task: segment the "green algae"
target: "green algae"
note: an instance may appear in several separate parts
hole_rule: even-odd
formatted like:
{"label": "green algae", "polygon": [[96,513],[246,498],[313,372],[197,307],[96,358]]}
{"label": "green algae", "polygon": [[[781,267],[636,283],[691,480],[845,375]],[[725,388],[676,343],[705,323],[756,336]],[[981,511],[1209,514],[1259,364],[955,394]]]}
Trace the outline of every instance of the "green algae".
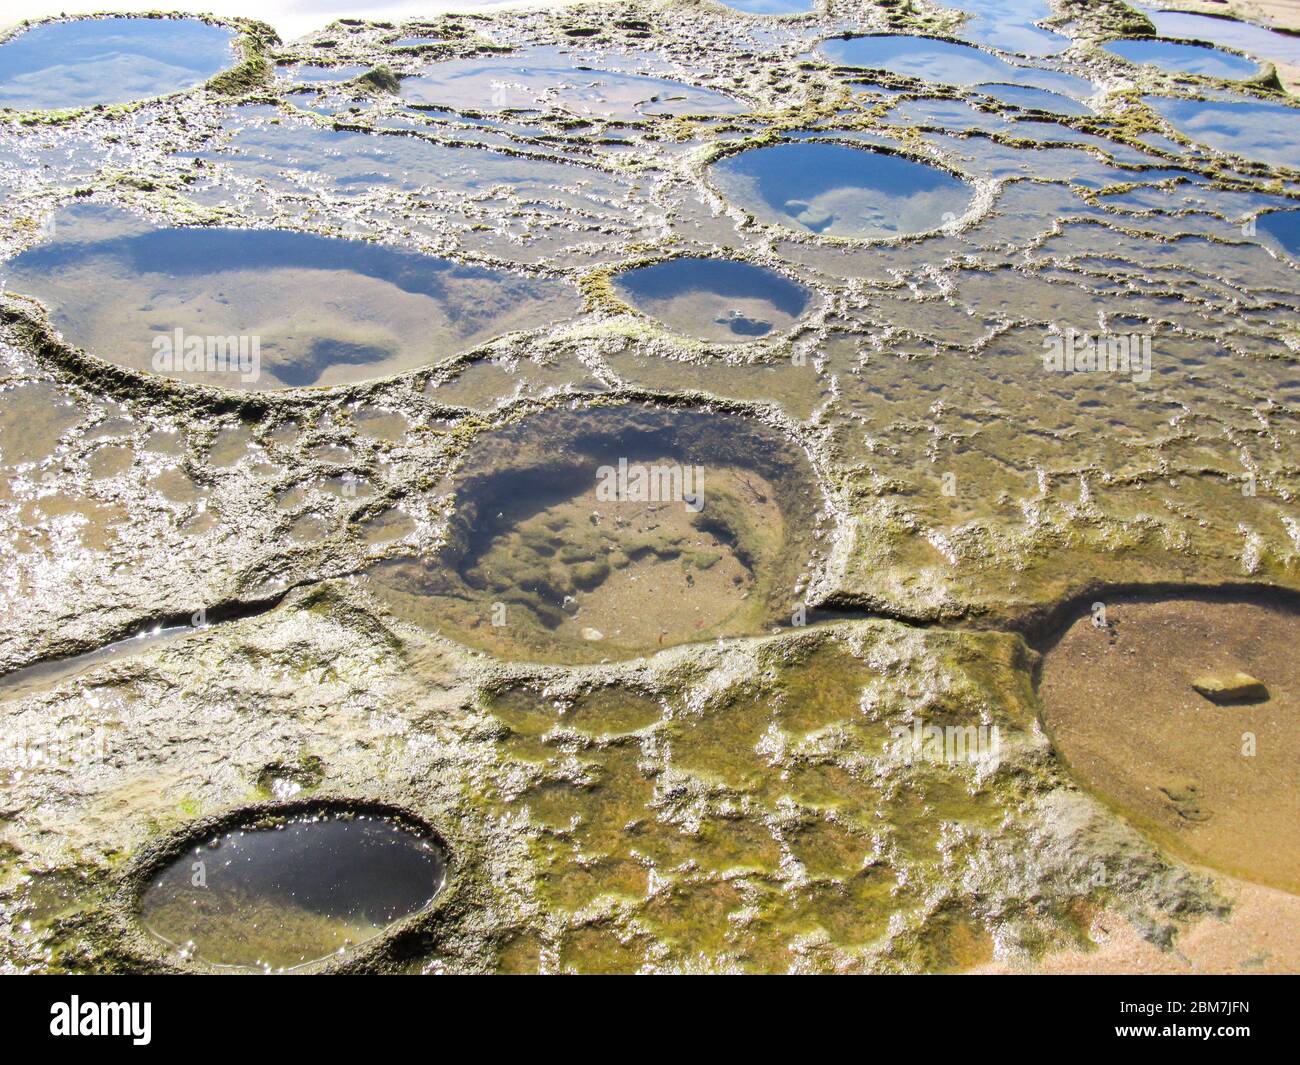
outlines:
{"label": "green algae", "polygon": [[[553,917],[568,913],[560,939],[560,971],[641,971],[698,965],[743,971],[813,971],[825,965],[956,970],[986,960],[992,951],[986,911],[972,912],[956,895],[936,906],[927,893],[938,890],[946,864],[969,860],[1021,819],[1035,792],[1050,787],[1050,775],[1035,782],[1034,757],[979,784],[961,765],[906,766],[907,784],[891,778],[903,766],[888,754],[899,709],[875,704],[881,672],[901,666],[902,633],[889,640],[881,628],[855,628],[849,639],[807,636],[767,644],[756,668],[760,683],[738,681],[694,710],[691,686],[659,709],[659,722],[648,724],[654,703],[636,691],[621,695],[646,710],[635,738],[625,733],[575,747],[566,721],[568,696],[515,687],[491,697],[490,712],[528,740],[526,752],[506,742],[503,768],[489,796],[506,816],[524,815],[532,827],[537,894]],[[1023,644],[994,635],[940,639],[948,650],[948,686],[923,702],[935,721],[961,722],[980,704],[1021,708],[1004,722],[1003,742],[1014,748],[1032,729],[1033,701]],[[1079,934],[1063,900],[1061,926],[1035,930],[1046,942],[1068,942]],[[596,955],[580,960],[571,944],[590,944]],[[621,701],[615,689],[600,689],[612,705]],[[540,952],[525,969],[546,969]],[[804,698],[815,686],[819,695],[808,710]],[[817,769],[821,783],[804,788]]]}
{"label": "green algae", "polygon": [[378,66],[355,79],[352,84],[363,90],[384,94],[395,94],[400,91],[400,82],[396,75],[386,67]]}
{"label": "green algae", "polygon": [[278,37],[270,27],[260,23],[248,24],[240,45],[243,56],[242,61],[229,70],[217,75],[208,81],[206,88],[210,91],[221,95],[240,96],[250,93],[262,87],[274,77],[274,67],[267,57],[267,53],[273,45],[278,44]]}
{"label": "green algae", "polygon": [[[1018,639],[994,634],[924,634],[880,622],[854,624],[839,634],[795,634],[762,642],[752,672],[761,683],[737,678],[726,650],[667,657],[661,673],[632,689],[619,682],[546,691],[543,678],[499,689],[486,704],[500,731],[484,733],[480,716],[434,709],[459,667],[411,636],[386,653],[356,630],[330,677],[304,674],[292,683],[299,696],[317,699],[349,677],[375,691],[422,692],[406,711],[413,720],[438,720],[467,758],[439,770],[459,822],[496,839],[476,861],[507,862],[521,873],[500,881],[494,906],[515,906],[513,942],[545,947],[501,953],[483,943],[461,959],[517,971],[542,968],[693,969],[701,965],[750,971],[923,968],[952,954],[953,931],[926,900],[946,889],[954,862],[980,881],[985,899],[1013,888],[985,865],[991,847],[1013,869],[1020,828],[1035,823],[1035,805],[1067,790],[1029,731],[1028,657]],[[937,722],[979,720],[992,709],[1003,726],[1007,755],[996,775],[979,784],[975,765],[909,765],[886,752],[909,715],[932,715]],[[1159,866],[1156,857],[1127,841],[1125,850],[1093,840],[1038,886],[1055,902],[1031,918],[1021,913],[1019,937],[1057,944],[1072,940],[1069,922],[1042,916],[1094,895],[1076,877],[1100,853],[1121,869],[1138,862],[1135,881]],[[337,608],[290,613],[258,629],[262,646],[283,646],[275,631],[294,632],[294,654],[322,639],[338,644]],[[333,779],[377,749],[379,722],[371,722],[364,747],[331,745],[305,764]],[[889,674],[915,677],[914,696],[881,700]],[[788,711],[815,684],[825,693],[812,717]],[[257,727],[255,716],[210,721],[220,731]],[[1177,896],[1183,906],[1209,905],[1190,882]],[[194,671],[189,659],[174,657],[154,669]],[[602,946],[591,958],[580,958],[571,945],[589,941]],[[402,761],[443,755],[407,745]],[[254,773],[282,775],[295,763],[284,761]],[[365,782],[366,793],[388,793],[382,777]],[[85,949],[86,925],[69,938]],[[224,699],[228,679],[207,698]]]}

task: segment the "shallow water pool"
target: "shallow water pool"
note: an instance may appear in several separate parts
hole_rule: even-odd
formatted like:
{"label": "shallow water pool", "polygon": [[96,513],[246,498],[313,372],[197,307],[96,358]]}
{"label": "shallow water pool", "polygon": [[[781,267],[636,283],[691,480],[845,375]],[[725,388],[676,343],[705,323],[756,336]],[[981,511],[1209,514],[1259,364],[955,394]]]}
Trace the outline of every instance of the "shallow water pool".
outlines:
{"label": "shallow water pool", "polygon": [[1259,72],[1258,64],[1248,59],[1220,49],[1199,45],[1148,39],[1115,40],[1104,45],[1104,50],[1136,64],[1150,65],[1168,73],[1184,73],[1231,80],[1250,78]]}
{"label": "shallow water pool", "polygon": [[577,311],[578,294],[565,282],[440,258],[375,243],[289,231],[196,227],[152,228],[124,212],[93,206],[67,209],[58,216],[57,239],[25,251],[3,266],[6,288],[39,298],[66,340],[113,363],[194,383],[249,390],[337,384],[378,377],[429,364],[508,332],[531,329]]}
{"label": "shallow water pool", "polygon": [[1187,137],[1218,149],[1263,162],[1292,167],[1300,166],[1296,146],[1300,141],[1300,108],[1251,100],[1199,100],[1154,96],[1142,98]]}
{"label": "shallow water pool", "polygon": [[898,236],[934,229],[963,214],[971,205],[972,189],[948,172],[895,154],[823,142],[800,142],[758,148],[725,157],[710,168],[711,178],[728,199],[752,213],[760,222],[785,226],[806,233],[856,238]]}
{"label": "shallow water pool", "polygon": [[1093,87],[1082,78],[1062,72],[1012,64],[981,48],[923,36],[883,34],[868,36],[826,39],[819,48],[832,62],[841,66],[884,71],[940,84],[971,85],[986,82],[996,82],[1031,85],[1076,96],[1090,95]]}
{"label": "shallow water pool", "polygon": [[104,18],[40,24],[0,44],[0,107],[19,109],[59,109],[118,103],[164,95],[197,85],[234,63],[234,30],[193,19],[143,18]]}
{"label": "shallow water pool", "polygon": [[711,89],[695,87],[671,79],[613,69],[598,69],[556,48],[538,48],[504,56],[488,56],[442,62],[427,68],[425,73],[401,81],[401,96],[413,104],[479,111],[522,110],[562,110],[578,116],[625,121],[678,114],[724,115],[744,113],[749,107],[732,96]]}
{"label": "shallow water pool", "polygon": [[634,306],[685,335],[713,341],[736,342],[761,338],[790,328],[809,303],[808,289],[773,271],[741,262],[713,259],[683,258],[626,271],[616,277],[615,288]]}
{"label": "shallow water pool", "polygon": [[180,856],[153,878],[141,899],[140,916],[145,928],[184,957],[216,965],[266,969],[290,968],[340,953],[382,933],[389,925],[426,907],[441,890],[446,878],[446,857],[435,841],[394,820],[380,816],[327,812],[294,816],[268,825],[240,828],[210,838]]}

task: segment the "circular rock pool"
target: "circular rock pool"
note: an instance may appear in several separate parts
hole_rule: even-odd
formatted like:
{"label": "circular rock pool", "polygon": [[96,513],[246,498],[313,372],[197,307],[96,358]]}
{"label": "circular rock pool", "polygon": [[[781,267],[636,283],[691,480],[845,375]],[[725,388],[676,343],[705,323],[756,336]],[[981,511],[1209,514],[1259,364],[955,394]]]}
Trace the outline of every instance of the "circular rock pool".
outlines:
{"label": "circular rock pool", "polygon": [[747,150],[723,158],[710,167],[712,180],[727,198],[750,213],[759,221],[819,235],[855,238],[877,238],[915,234],[937,228],[967,212],[974,196],[971,187],[947,171],[896,154],[822,141],[800,141]]}
{"label": "circular rock pool", "polygon": [[287,969],[343,953],[429,905],[445,885],[447,858],[433,836],[385,814],[325,808],[275,817],[262,816],[200,840],[153,875],[140,900],[140,919],[145,928],[183,960],[270,971]]}
{"label": "circular rock pool", "polygon": [[701,258],[682,258],[625,271],[615,278],[615,289],[635,307],[685,335],[716,342],[739,342],[758,339],[788,330],[809,305],[810,295],[805,287],[771,270],[738,261]]}
{"label": "circular rock pool", "polygon": [[446,545],[437,555],[395,558],[371,568],[362,584],[398,618],[505,658],[572,663],[628,658],[684,643],[761,633],[791,617],[801,572],[812,556],[813,531],[822,497],[819,481],[802,449],[767,424],[733,414],[638,404],[546,411],[482,436],[472,444],[454,481],[455,512]]}

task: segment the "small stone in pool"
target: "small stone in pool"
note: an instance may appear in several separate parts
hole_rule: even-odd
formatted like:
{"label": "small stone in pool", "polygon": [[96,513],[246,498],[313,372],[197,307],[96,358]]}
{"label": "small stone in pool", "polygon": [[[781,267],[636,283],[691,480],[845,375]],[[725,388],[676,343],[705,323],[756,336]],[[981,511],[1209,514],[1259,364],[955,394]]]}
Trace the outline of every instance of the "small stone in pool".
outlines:
{"label": "small stone in pool", "polygon": [[1231,676],[1213,675],[1199,677],[1192,681],[1192,688],[1209,700],[1217,704],[1249,703],[1262,702],[1269,698],[1268,690],[1263,683],[1248,674],[1237,672]]}

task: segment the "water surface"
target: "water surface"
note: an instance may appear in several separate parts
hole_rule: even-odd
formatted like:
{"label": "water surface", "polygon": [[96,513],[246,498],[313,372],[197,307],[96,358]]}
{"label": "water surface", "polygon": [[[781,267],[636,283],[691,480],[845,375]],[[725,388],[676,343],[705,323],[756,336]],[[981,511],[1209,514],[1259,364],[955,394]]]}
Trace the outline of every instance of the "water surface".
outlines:
{"label": "water surface", "polygon": [[736,261],[700,258],[683,258],[626,271],[615,278],[616,290],[637,308],[683,334],[710,341],[735,342],[756,339],[789,329],[808,305],[809,290],[774,271]]}
{"label": "water surface", "polygon": [[289,231],[193,227],[151,228],[122,212],[94,206],[69,208],[59,215],[58,239],[25,251],[4,266],[6,287],[42,300],[66,340],[114,363],[191,382],[243,389],[331,385],[377,377],[429,364],[513,330],[533,328],[578,310],[577,294],[562,282],[457,262],[384,245]]}
{"label": "water surface", "polygon": [[[1243,877],[1295,892],[1300,886],[1300,846],[1294,828],[1300,821],[1300,763],[1292,756],[1288,738],[1300,705],[1300,659],[1291,652],[1300,638],[1300,615],[1270,606],[1219,601],[1165,600],[1106,604],[1105,624],[1098,627],[1090,613],[1075,623],[1045,658],[1040,691],[1046,723],[1054,743],[1080,781],[1121,809],[1126,816],[1178,854]],[[1232,676],[1241,671],[1265,683],[1269,697],[1245,705],[1223,706],[1210,702],[1193,688],[1193,682],[1208,676]]]}
{"label": "water surface", "polygon": [[1007,104],[1026,109],[1032,109],[1071,116],[1079,116],[1093,113],[1091,109],[1074,99],[1053,91],[1026,86],[990,83],[976,86],[979,92]]}
{"label": "water surface", "polygon": [[1153,96],[1147,96],[1142,99],[1188,137],[1217,149],[1238,154],[1265,163],[1300,168],[1296,145],[1300,143],[1300,108],[1258,101],[1200,100]]}
{"label": "water surface", "polygon": [[1051,5],[1044,0],[945,0],[944,6],[956,8],[969,14],[969,18],[956,30],[959,35],[969,40],[1005,51],[1034,56],[1057,55],[1072,44],[1069,38],[1035,24],[1053,16]]}
{"label": "water surface", "polygon": [[241,108],[228,140],[212,150],[188,154],[215,161],[255,177],[286,186],[299,175],[310,185],[328,184],[337,195],[363,195],[375,188],[411,191],[430,189],[443,193],[477,193],[507,185],[517,197],[565,200],[578,190],[588,188],[598,196],[616,196],[617,182],[598,170],[477,147],[441,144],[415,135],[332,128],[306,122],[276,121],[277,116],[264,107]]}
{"label": "water surface", "polygon": [[51,688],[67,679],[78,675],[92,668],[133,656],[160,643],[170,642],[199,631],[198,627],[186,626],[160,627],[111,643],[101,648],[66,658],[54,659],[37,663],[0,676],[0,701],[23,698],[35,692]]}
{"label": "water surface", "polygon": [[1251,23],[1230,18],[1176,11],[1168,11],[1138,6],[1155,25],[1157,33],[1164,37],[1200,40],[1239,50],[1262,59],[1292,64],[1300,64],[1300,37],[1276,32]]}
{"label": "water surface", "polygon": [[363,579],[363,586],[403,620],[504,658],[574,663],[633,657],[679,644],[760,632],[790,616],[798,572],[807,559],[818,496],[815,476],[802,453],[771,427],[735,415],[632,404],[614,407],[548,411],[476,439],[454,484],[455,515],[447,544],[437,557],[404,557],[377,565]]}
{"label": "water surface", "polygon": [[183,854],[154,877],[141,900],[141,921],[150,932],[186,957],[216,965],[269,969],[289,968],[336,954],[378,935],[393,923],[426,907],[444,886],[446,857],[434,841],[387,817],[329,812],[292,816],[273,826],[240,828],[215,837]]}
{"label": "water surface", "polygon": [[428,47],[439,44],[447,43],[445,38],[426,36],[407,36],[387,43],[387,47],[394,48],[419,48]]}
{"label": "water surface", "polygon": [[807,13],[816,10],[816,0],[721,0],[727,7],[746,13],[764,15],[781,15]]}
{"label": "water surface", "polygon": [[235,62],[233,30],[194,19],[114,18],[109,17],[37,25],[0,45],[0,107],[19,109],[56,109],[120,103],[168,94],[202,83]]}
{"label": "water surface", "polygon": [[[203,150],[176,154],[177,163],[202,176],[190,186],[190,195],[200,202],[225,207],[253,200],[261,205],[273,195],[279,204],[298,205],[323,195],[355,203],[369,201],[373,226],[383,231],[424,233],[445,246],[449,235],[461,249],[515,262],[532,262],[563,254],[567,266],[579,259],[618,258],[617,239],[654,233],[661,216],[640,192],[637,175],[615,174],[585,162],[527,156],[496,147],[441,143],[406,130],[383,132],[332,128],[311,122],[290,120],[265,106],[242,106],[229,109],[226,129]],[[472,133],[465,126],[446,130],[459,140]],[[181,160],[193,157],[204,160],[201,170]]]}
{"label": "water surface", "polygon": [[1259,216],[1256,222],[1257,230],[1273,238],[1286,252],[1294,257],[1300,257],[1300,209],[1271,212]]}
{"label": "water surface", "polygon": [[922,36],[882,34],[857,37],[826,39],[820,46],[822,52],[833,62],[841,66],[884,71],[935,83],[957,85],[972,85],[984,82],[1026,84],[1079,96],[1089,95],[1093,88],[1088,82],[1071,74],[1011,64],[988,52],[973,46]]}
{"label": "water surface", "polygon": [[1114,40],[1104,45],[1104,50],[1134,63],[1150,65],[1168,73],[1185,73],[1217,78],[1238,80],[1251,77],[1259,72],[1258,64],[1246,58],[1215,48],[1199,45],[1151,39]]}
{"label": "water surface", "polygon": [[695,87],[674,80],[609,69],[597,69],[556,48],[533,48],[516,54],[445,61],[428,67],[425,73],[402,80],[401,97],[414,104],[478,111],[523,110],[559,110],[583,117],[624,120],[680,114],[725,115],[744,113],[749,108],[741,101],[715,90]]}
{"label": "water surface", "polygon": [[895,236],[932,230],[966,212],[973,194],[967,185],[946,171],[893,154],[823,142],[800,142],[753,149],[725,157],[710,167],[711,178],[727,198],[753,214],[761,222],[787,226],[804,232],[856,238]]}

